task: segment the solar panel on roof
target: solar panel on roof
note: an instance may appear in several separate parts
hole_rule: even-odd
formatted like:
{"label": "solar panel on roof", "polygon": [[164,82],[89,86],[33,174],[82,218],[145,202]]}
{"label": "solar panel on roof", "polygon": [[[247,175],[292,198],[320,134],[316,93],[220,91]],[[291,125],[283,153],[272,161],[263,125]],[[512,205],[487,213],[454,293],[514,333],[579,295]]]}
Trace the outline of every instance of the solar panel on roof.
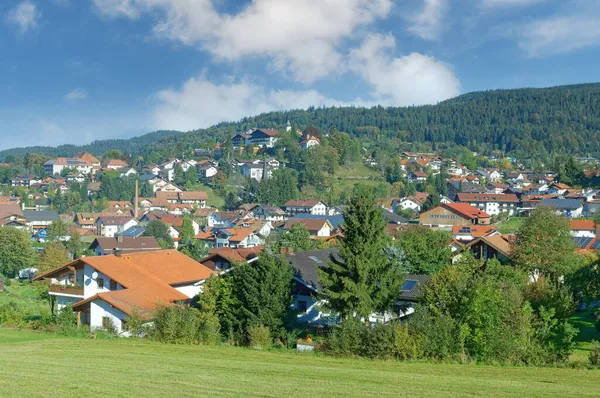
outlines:
{"label": "solar panel on roof", "polygon": [[402,288],[403,291],[408,291],[412,289],[416,286],[417,282],[418,281],[412,280],[406,280],[403,285]]}
{"label": "solar panel on roof", "polygon": [[585,248],[592,242],[593,238],[587,237],[576,237],[575,239],[574,237],[575,244],[576,244],[578,248]]}
{"label": "solar panel on roof", "polygon": [[314,256],[309,256],[309,258],[313,261],[318,264],[320,264],[323,262],[320,259]]}
{"label": "solar panel on roof", "polygon": [[600,239],[597,240],[592,244],[591,249],[599,249],[600,247]]}

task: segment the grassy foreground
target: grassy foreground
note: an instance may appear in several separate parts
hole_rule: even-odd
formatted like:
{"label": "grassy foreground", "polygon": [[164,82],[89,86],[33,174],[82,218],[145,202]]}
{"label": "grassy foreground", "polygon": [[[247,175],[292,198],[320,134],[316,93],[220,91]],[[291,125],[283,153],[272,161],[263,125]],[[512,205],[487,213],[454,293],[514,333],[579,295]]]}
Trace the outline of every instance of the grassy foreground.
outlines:
{"label": "grassy foreground", "polygon": [[600,371],[545,368],[529,368],[389,362],[322,357],[317,355],[259,351],[229,347],[204,347],[174,346],[122,339],[100,340],[65,338],[25,331],[0,330],[0,396],[52,397],[85,396],[216,396],[411,396],[443,397],[452,396],[525,396],[529,397],[564,396],[597,396],[600,388]]}

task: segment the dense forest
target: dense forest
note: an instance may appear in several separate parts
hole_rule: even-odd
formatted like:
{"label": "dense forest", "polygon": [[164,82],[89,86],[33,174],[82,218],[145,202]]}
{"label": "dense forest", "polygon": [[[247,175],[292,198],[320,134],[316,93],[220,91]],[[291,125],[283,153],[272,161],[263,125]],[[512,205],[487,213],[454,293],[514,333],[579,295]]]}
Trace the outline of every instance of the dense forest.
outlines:
{"label": "dense forest", "polygon": [[561,154],[600,157],[600,84],[595,83],[538,89],[534,88],[487,91],[467,94],[434,105],[413,107],[374,107],[369,109],[352,107],[311,108],[304,110],[272,112],[246,118],[236,123],[222,123],[209,128],[181,134],[170,132],[158,132],[129,140],[98,141],[83,147],[64,146],[57,148],[28,148],[0,152],[0,159],[10,155],[21,155],[27,152],[37,153],[42,152],[47,155],[63,155],[85,150],[100,154],[108,149],[119,149],[130,154],[145,155],[155,152],[168,156],[180,155],[194,148],[211,145],[237,132],[253,127],[283,128],[288,120],[299,129],[312,125],[323,131],[337,130],[346,132],[358,138],[367,145],[398,148],[415,149],[425,148],[436,149],[454,145],[464,146],[484,154],[490,154],[494,151],[519,157],[547,161],[554,155]]}
{"label": "dense forest", "polygon": [[118,150],[124,153],[143,153],[145,148],[151,144],[166,137],[181,134],[179,131],[157,131],[136,137],[127,139],[120,139],[98,140],[86,145],[63,145],[55,147],[43,146],[36,146],[20,148],[14,148],[0,151],[0,160],[6,161],[7,158],[14,157],[23,157],[28,153],[43,154],[50,157],[69,157],[81,152],[86,151],[99,156],[110,150]]}

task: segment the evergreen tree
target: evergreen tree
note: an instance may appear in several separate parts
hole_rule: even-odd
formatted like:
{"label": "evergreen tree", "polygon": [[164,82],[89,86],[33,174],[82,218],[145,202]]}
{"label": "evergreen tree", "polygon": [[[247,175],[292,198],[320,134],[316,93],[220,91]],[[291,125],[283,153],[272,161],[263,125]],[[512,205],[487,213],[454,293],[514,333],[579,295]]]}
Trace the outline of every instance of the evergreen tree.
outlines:
{"label": "evergreen tree", "polygon": [[180,244],[187,245],[191,244],[193,239],[195,238],[195,235],[192,221],[189,215],[185,214],[183,219],[179,239],[180,237]]}
{"label": "evergreen tree", "polygon": [[199,175],[197,170],[196,167],[189,167],[187,171],[185,172],[185,176],[186,182],[188,182],[193,185],[198,183],[199,179]]}
{"label": "evergreen tree", "polygon": [[177,185],[182,186],[185,184],[186,180],[186,175],[181,165],[177,165],[175,168],[173,182]]}
{"label": "evergreen tree", "polygon": [[173,248],[173,242],[171,237],[169,233],[169,226],[165,224],[159,220],[154,220],[148,223],[144,232],[144,236],[153,236],[157,241],[162,249],[169,249]]}
{"label": "evergreen tree", "polygon": [[151,185],[149,182],[145,181],[141,186],[140,195],[140,197],[146,198],[150,198],[155,196],[155,194]]}
{"label": "evergreen tree", "polygon": [[403,271],[394,265],[391,257],[385,253],[389,245],[389,239],[386,233],[386,222],[381,209],[377,206],[372,192],[362,189],[353,197],[344,213],[344,236],[339,245],[339,256],[332,256],[329,262],[329,267],[318,268],[319,280],[323,288],[323,295],[331,309],[345,318],[352,317],[367,319],[369,315],[376,311],[385,311],[390,309],[398,298],[404,278]]}

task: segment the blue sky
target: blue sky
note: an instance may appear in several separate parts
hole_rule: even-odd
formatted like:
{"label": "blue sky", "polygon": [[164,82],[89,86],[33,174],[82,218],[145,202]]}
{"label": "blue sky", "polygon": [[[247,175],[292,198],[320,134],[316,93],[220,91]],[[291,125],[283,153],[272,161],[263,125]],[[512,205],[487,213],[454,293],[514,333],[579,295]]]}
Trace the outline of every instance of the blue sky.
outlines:
{"label": "blue sky", "polygon": [[469,91],[499,88],[534,87],[597,81],[600,56],[600,1],[592,0],[3,0],[0,4],[0,149],[28,145],[77,144],[105,138],[128,137],[159,129],[189,130],[272,110],[324,105],[405,105],[435,103]]}

